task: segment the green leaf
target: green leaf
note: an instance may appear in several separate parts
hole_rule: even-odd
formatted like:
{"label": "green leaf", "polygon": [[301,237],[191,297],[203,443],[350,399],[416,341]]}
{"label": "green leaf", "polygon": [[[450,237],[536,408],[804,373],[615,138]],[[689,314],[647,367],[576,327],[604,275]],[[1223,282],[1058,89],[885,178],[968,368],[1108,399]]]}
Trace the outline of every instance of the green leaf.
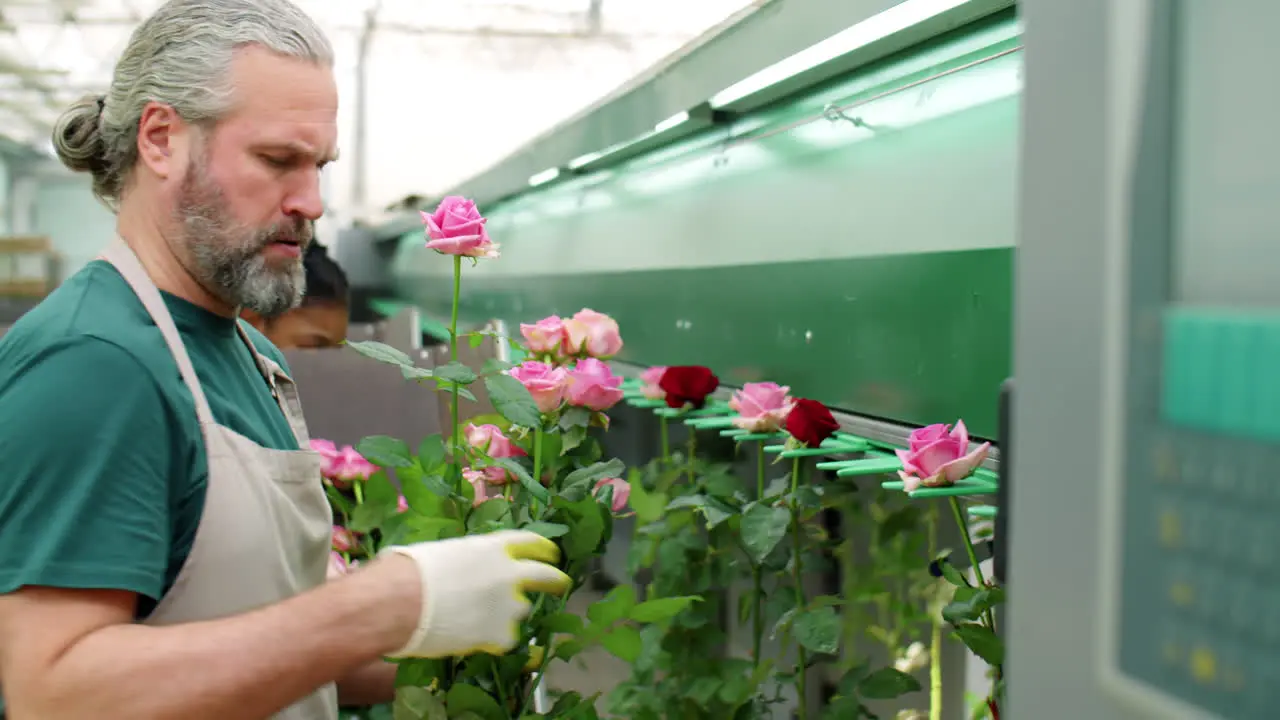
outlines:
{"label": "green leaf", "polygon": [[487,376],[502,373],[511,368],[513,364],[509,362],[495,358],[490,358],[485,361],[481,368],[481,376]]}
{"label": "green leaf", "polygon": [[968,587],[969,585],[967,581],[961,573],[950,563],[949,559],[942,557],[936,561],[944,579],[955,587]]}
{"label": "green leaf", "polygon": [[461,521],[453,518],[413,515],[405,521],[406,529],[404,542],[409,543],[427,542],[461,536],[464,532]]}
{"label": "green leaf", "polygon": [[347,341],[346,344],[354,350],[367,357],[386,363],[401,366],[413,366],[413,361],[406,353],[383,343],[374,341]]}
{"label": "green leaf", "polygon": [[561,444],[560,455],[562,456],[579,447],[587,437],[587,427],[573,427],[559,436],[561,439]]}
{"label": "green leaf", "polygon": [[652,623],[664,621],[679,614],[696,602],[702,599],[698,596],[678,596],[680,597],[661,598],[642,602],[634,606],[629,614],[631,620],[644,623]]}
{"label": "green leaf", "polygon": [[471,333],[468,339],[469,347],[474,349],[480,346],[484,341],[484,335],[480,333]]}
{"label": "green leaf", "polygon": [[418,367],[406,366],[401,366],[402,375],[405,379],[417,381],[424,379],[429,379],[433,377],[432,372],[428,369]]}
{"label": "green leaf", "polygon": [[603,628],[607,627],[627,617],[636,604],[635,590],[631,584],[623,584],[617,586],[602,599],[590,605],[587,611],[587,616],[593,625]]}
{"label": "green leaf", "polygon": [[838,651],[841,631],[841,619],[832,607],[823,607],[817,609],[798,612],[794,624],[795,637],[800,644],[810,651],[827,654],[834,654]]}
{"label": "green leaf", "polygon": [[451,716],[456,717],[465,712],[472,712],[486,720],[507,720],[507,716],[496,700],[485,691],[475,686],[462,683],[454,683],[448,692],[446,699],[446,705]]}
{"label": "green leaf", "polygon": [[743,545],[752,561],[758,565],[769,555],[785,536],[790,526],[791,514],[785,508],[773,507],[752,502],[742,516],[740,533]]}
{"label": "green leaf", "polygon": [[562,496],[554,500],[555,505],[572,518],[566,523],[571,528],[561,541],[561,545],[567,560],[573,561],[582,559],[593,555],[603,539],[605,529],[604,524],[603,510],[591,497],[576,501],[570,501]]}
{"label": "green leaf", "polygon": [[418,455],[419,463],[424,470],[429,473],[437,473],[445,466],[447,459],[447,453],[443,437],[437,433],[422,439],[418,449]]}
{"label": "green leaf", "polygon": [[903,673],[892,667],[885,667],[871,673],[862,679],[857,685],[859,694],[868,699],[879,700],[893,699],[905,694],[918,691],[922,689],[921,685],[917,679],[910,675]]}
{"label": "green leaf", "polygon": [[449,716],[443,703],[431,691],[424,687],[403,686],[395,688],[395,699],[393,707],[393,720],[449,720]]}
{"label": "green leaf", "polygon": [[509,458],[490,458],[491,464],[504,468],[518,480],[523,488],[543,504],[551,503],[551,496],[549,491],[539,483],[535,481],[527,470],[517,462]]}
{"label": "green leaf", "polygon": [[473,382],[477,379],[476,373],[470,368],[461,362],[455,361],[451,361],[434,369],[433,374],[435,378],[460,385],[467,385]]}
{"label": "green leaf", "polygon": [[394,506],[398,503],[399,493],[392,484],[386,472],[379,471],[372,474],[368,480],[364,482],[364,503],[382,506]]}
{"label": "green leaf", "polygon": [[399,439],[387,436],[370,436],[362,439],[356,444],[356,449],[367,461],[384,468],[394,468],[409,467],[415,464],[414,460],[406,443]]}
{"label": "green leaf", "polygon": [[499,374],[486,377],[484,381],[491,404],[501,415],[514,424],[530,428],[538,427],[541,422],[541,414],[528,390],[519,381],[507,374]]}
{"label": "green leaf", "polygon": [[582,633],[584,629],[584,623],[580,615],[564,612],[557,612],[544,618],[542,622],[543,628],[553,633],[578,635]]}
{"label": "green leaf", "polygon": [[719,499],[699,494],[695,494],[677,497],[669,502],[665,509],[670,510],[685,508],[690,508],[700,513],[704,516],[708,528],[714,528],[736,514],[736,510]]}
{"label": "green leaf", "polygon": [[970,623],[956,626],[954,632],[958,639],[976,655],[992,666],[1003,665],[1004,648],[1002,640],[990,630],[979,624]]}
{"label": "green leaf", "polygon": [[614,458],[608,461],[594,463],[586,467],[575,470],[567,475],[562,485],[566,488],[575,486],[586,485],[594,486],[600,480],[606,478],[617,478],[623,475],[626,465],[619,459]]}
{"label": "green leaf", "polygon": [[627,474],[631,492],[629,499],[629,505],[636,514],[638,525],[646,525],[660,519],[663,515],[668,502],[667,496],[657,491],[646,490],[639,471],[635,470]]}
{"label": "green leaf", "polygon": [[559,420],[558,425],[561,430],[566,432],[574,428],[586,428],[590,424],[591,418],[591,411],[582,407],[569,407],[564,411]]}
{"label": "green leaf", "polygon": [[628,625],[618,625],[612,631],[601,638],[601,643],[607,651],[626,662],[633,663],[638,659],[641,652],[643,643],[640,633],[636,628]]}
{"label": "green leaf", "polygon": [[473,509],[467,520],[468,529],[476,529],[486,523],[499,521],[510,512],[510,503],[504,497],[495,497],[485,501]]}
{"label": "green leaf", "polygon": [[372,504],[361,504],[355,508],[350,517],[347,526],[351,531],[359,533],[367,533],[377,528],[388,516],[394,512],[394,505],[390,507]]}
{"label": "green leaf", "polygon": [[536,533],[549,539],[552,539],[563,536],[569,532],[570,528],[564,524],[536,521],[524,526],[523,529]]}
{"label": "green leaf", "polygon": [[1003,591],[999,588],[992,588],[980,589],[964,587],[957,588],[953,597],[953,601],[944,607],[941,612],[943,619],[954,625],[978,620],[982,614],[1003,599]]}

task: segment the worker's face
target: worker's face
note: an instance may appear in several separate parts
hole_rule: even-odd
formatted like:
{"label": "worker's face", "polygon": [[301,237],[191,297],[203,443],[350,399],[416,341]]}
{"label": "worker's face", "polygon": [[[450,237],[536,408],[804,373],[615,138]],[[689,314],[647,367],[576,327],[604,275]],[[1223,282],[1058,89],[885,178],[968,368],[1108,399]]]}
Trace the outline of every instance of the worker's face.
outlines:
{"label": "worker's face", "polygon": [[302,257],[312,238],[313,221],[323,214],[319,183],[320,170],[335,154],[337,93],[331,69],[279,56],[254,47],[241,50],[232,66],[235,106],[210,132],[198,133],[177,197],[178,212],[193,271],[202,284],[229,303],[270,318],[297,307],[306,290]]}
{"label": "worker's face", "polygon": [[277,347],[282,349],[299,348],[324,348],[339,346],[347,336],[348,326],[348,309],[345,304],[334,302],[314,302],[295,308],[284,314],[261,323],[260,328]]}

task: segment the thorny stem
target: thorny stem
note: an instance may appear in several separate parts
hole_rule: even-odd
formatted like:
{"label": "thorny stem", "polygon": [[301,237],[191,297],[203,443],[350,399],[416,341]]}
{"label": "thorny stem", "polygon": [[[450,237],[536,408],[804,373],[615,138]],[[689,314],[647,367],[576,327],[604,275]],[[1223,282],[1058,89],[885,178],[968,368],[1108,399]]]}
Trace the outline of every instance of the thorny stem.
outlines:
{"label": "thorny stem", "polygon": [[[988,587],[985,578],[977,558],[968,524],[965,520],[963,511],[958,500],[954,496],[948,499],[960,532],[970,562],[973,568],[974,576],[979,587]],[[994,674],[991,691],[988,698],[988,705],[992,712],[994,720],[998,720],[999,714],[996,699],[999,683],[1002,677],[1002,666],[993,666]],[[984,626],[993,633],[997,632],[993,610],[989,608],[982,614],[981,621]]]}
{"label": "thorny stem", "polygon": [[[942,674],[941,657],[943,636],[941,619],[930,612],[931,639],[930,648],[930,720],[942,720]],[[927,531],[928,553],[930,558],[936,557],[937,551],[938,510],[936,502],[930,502],[927,520]]]}
{"label": "thorny stem", "polygon": [[664,416],[659,418],[660,426],[661,447],[663,466],[664,471],[670,464],[670,454],[669,433],[667,420]]}
{"label": "thorny stem", "polygon": [[[762,569],[759,563],[755,563],[752,570],[753,574],[753,600],[754,604],[753,619],[753,659],[756,667],[761,666],[762,640],[764,632],[763,603],[763,576]],[[765,485],[766,463],[764,447],[764,443],[757,443],[757,489],[756,502],[763,502],[765,495]]]}
{"label": "thorny stem", "polygon": [[[457,328],[460,297],[462,256],[453,256],[453,292],[450,324],[449,328],[450,344],[450,362],[458,360],[458,341]],[[461,444],[459,436],[459,386],[455,381],[451,386],[451,404],[450,408],[452,429],[451,442],[453,446],[453,458],[455,463],[461,463]],[[459,484],[455,489],[460,492],[463,482],[460,471],[457,480]]]}
{"label": "thorny stem", "polygon": [[[533,453],[533,479],[535,483],[541,483],[542,447],[543,431],[540,424],[535,430]],[[536,498],[530,497],[531,512],[530,515],[536,519],[538,510]]]}
{"label": "thorny stem", "polygon": [[[801,458],[797,457],[793,459],[791,479],[792,536],[794,551],[792,567],[796,609],[798,613],[806,603],[804,589],[802,583],[802,542],[800,510],[797,500],[797,494],[801,469]],[[797,639],[796,647],[798,666],[796,681],[799,720],[808,720],[807,701],[807,652]]]}

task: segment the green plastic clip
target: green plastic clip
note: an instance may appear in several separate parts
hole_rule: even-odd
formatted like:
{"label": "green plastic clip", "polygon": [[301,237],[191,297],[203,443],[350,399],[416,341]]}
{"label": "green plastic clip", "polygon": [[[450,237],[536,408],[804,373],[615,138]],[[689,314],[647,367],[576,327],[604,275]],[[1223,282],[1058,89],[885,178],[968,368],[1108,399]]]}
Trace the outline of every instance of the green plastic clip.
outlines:
{"label": "green plastic clip", "polygon": [[700,430],[719,430],[733,427],[733,417],[727,417],[723,415],[715,415],[717,416],[690,417],[684,421],[685,424]]}
{"label": "green plastic clip", "polygon": [[837,477],[855,477],[891,473],[901,470],[901,463],[896,457],[886,456],[873,456],[841,463],[842,466],[836,469]]}
{"label": "green plastic clip", "polygon": [[655,414],[667,418],[699,418],[723,416],[734,412],[727,404],[709,405],[701,409],[687,410],[666,407],[664,402],[664,406],[655,410]]}
{"label": "green plastic clip", "polygon": [[782,439],[785,439],[785,434],[775,433],[753,433],[735,428],[736,432],[723,431],[720,435],[734,438],[735,442],[739,442],[760,441],[764,442]]}
{"label": "green plastic clip", "polygon": [[[994,495],[997,490],[995,483],[976,474],[965,478],[950,486],[940,487],[921,487],[907,495],[912,498],[917,499],[978,495]],[[900,480],[882,482],[882,488],[900,491],[904,490],[904,483]]]}
{"label": "green plastic clip", "polygon": [[633,407],[644,409],[666,408],[666,403],[662,400],[657,400],[640,397],[634,398],[625,398],[626,402]]}
{"label": "green plastic clip", "polygon": [[997,516],[998,512],[998,507],[987,505],[975,505],[967,508],[967,512],[971,517],[983,519],[993,518]]}

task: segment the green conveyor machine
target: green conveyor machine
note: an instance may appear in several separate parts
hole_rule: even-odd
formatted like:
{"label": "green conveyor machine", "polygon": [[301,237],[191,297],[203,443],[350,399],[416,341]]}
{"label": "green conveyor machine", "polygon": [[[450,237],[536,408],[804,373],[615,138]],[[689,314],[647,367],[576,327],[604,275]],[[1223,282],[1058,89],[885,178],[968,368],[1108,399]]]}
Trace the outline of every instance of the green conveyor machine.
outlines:
{"label": "green conveyor machine", "polygon": [[[1012,0],[791,0],[765,3],[527,145],[500,163],[448,192],[477,200],[503,258],[464,269],[459,325],[497,322],[514,333],[519,323],[589,307],[616,317],[625,337],[622,367],[693,364],[710,366],[728,386],[769,379],[836,409],[845,428],[882,443],[879,453],[901,444],[912,427],[963,418],[975,438],[999,441],[1001,392],[1011,373],[1011,332],[1022,55],[1020,23]],[[407,304],[417,308],[428,336],[442,333],[452,306],[450,260],[426,250],[416,211],[373,232],[386,249],[385,294],[373,304],[386,315]],[[961,709],[963,688],[948,688],[949,706]],[[993,478],[999,459],[994,452],[983,477]],[[995,515],[995,495],[985,513]]]}

